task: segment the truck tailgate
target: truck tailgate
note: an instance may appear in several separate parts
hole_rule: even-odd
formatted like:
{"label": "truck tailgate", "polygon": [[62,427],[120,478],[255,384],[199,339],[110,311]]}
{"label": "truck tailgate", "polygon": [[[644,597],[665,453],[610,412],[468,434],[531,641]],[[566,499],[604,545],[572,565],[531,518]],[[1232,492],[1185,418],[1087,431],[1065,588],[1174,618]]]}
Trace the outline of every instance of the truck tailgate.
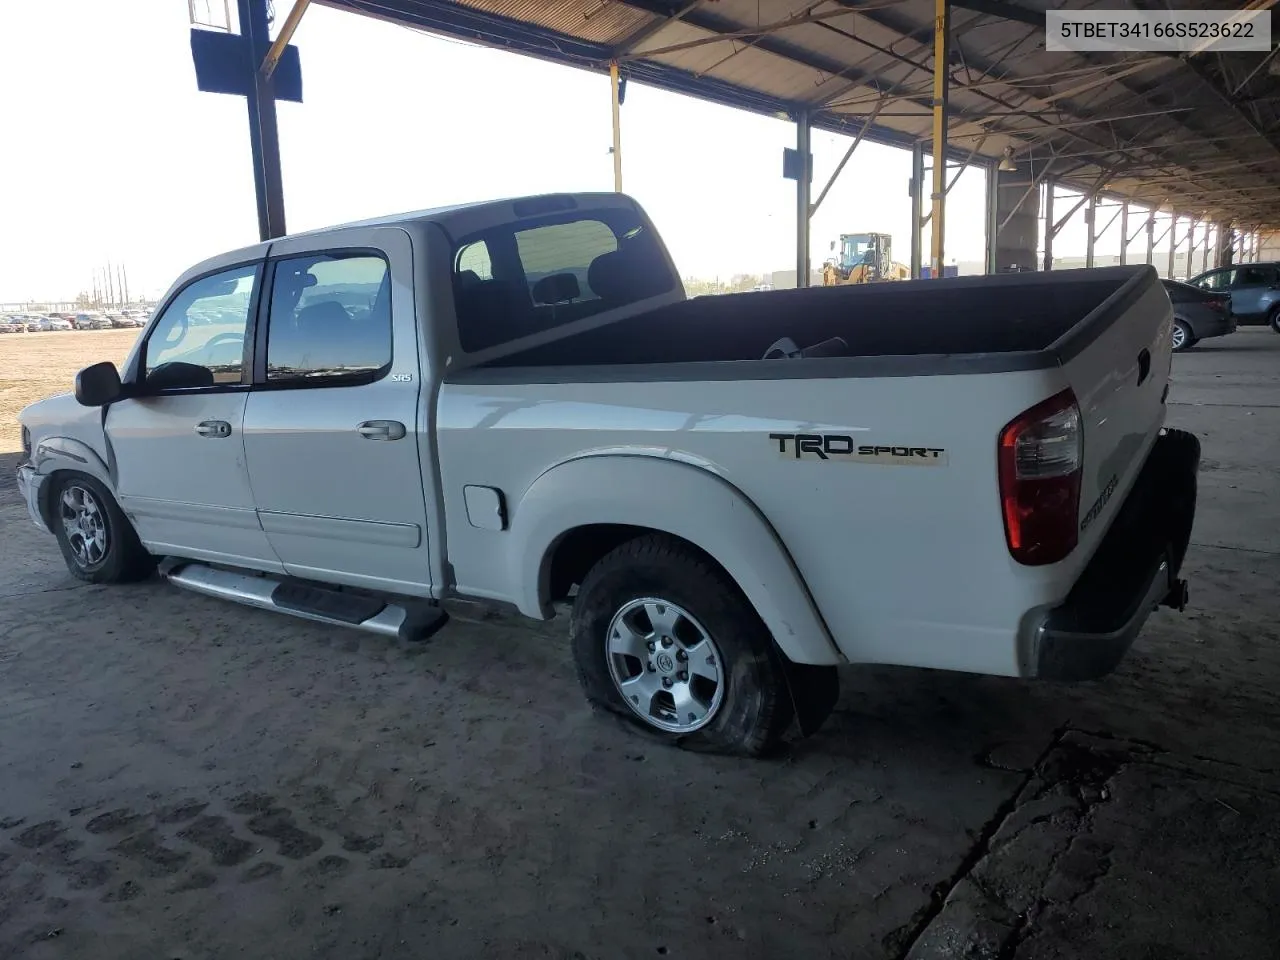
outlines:
{"label": "truck tailgate", "polygon": [[1063,370],[1080,408],[1083,439],[1083,454],[1079,511],[1081,560],[1086,560],[1102,537],[1133,484],[1165,418],[1165,407],[1172,354],[1172,308],[1154,270],[1135,276],[1055,345],[1063,364]]}

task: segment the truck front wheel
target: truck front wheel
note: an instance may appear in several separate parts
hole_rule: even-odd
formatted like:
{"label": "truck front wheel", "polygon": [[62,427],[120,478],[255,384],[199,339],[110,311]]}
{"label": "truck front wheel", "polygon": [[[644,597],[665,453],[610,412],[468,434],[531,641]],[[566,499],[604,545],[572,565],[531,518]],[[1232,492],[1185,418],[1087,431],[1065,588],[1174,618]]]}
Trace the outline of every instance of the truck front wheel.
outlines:
{"label": "truck front wheel", "polygon": [[668,536],[646,535],[620,545],[597,562],[584,579],[574,604],[570,635],[579,678],[589,701],[639,724],[664,740],[715,752],[754,756],[765,753],[785,733],[794,713],[780,659],[768,631],[753,608],[723,571],[695,549]]}
{"label": "truck front wheel", "polygon": [[122,583],[145,579],[154,570],[155,562],[139,541],[137,535],[108,490],[96,480],[85,475],[67,473],[60,476],[52,493],[52,528],[69,571],[79,579],[92,583]]}

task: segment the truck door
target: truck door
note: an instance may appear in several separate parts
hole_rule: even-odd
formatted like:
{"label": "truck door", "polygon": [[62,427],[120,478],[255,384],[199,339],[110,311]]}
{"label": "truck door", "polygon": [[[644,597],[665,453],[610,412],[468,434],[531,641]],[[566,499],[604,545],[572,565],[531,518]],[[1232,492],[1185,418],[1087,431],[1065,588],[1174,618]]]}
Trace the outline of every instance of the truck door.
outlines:
{"label": "truck door", "polygon": [[258,521],[246,471],[242,429],[250,381],[245,342],[260,284],[262,262],[231,267],[191,281],[171,298],[147,330],[134,367],[128,376],[133,395],[110,405],[104,425],[116,464],[118,500],[151,552],[279,571],[280,565]]}
{"label": "truck door", "polygon": [[417,442],[418,431],[425,428],[418,392],[420,377],[413,295],[411,242],[404,230],[385,228],[357,228],[325,236],[326,248],[316,251],[314,239],[296,238],[273,245],[265,282],[266,299],[255,354],[254,384],[245,412],[244,437],[249,476],[261,525],[288,573],[299,577],[417,595],[430,594],[427,517]]}

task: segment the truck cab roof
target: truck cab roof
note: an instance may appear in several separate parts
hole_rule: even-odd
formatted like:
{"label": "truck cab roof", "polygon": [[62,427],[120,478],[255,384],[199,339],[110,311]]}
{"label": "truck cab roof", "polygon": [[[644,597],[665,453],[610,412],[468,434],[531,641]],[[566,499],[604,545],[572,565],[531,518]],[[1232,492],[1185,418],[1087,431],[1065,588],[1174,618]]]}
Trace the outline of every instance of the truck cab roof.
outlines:
{"label": "truck cab roof", "polygon": [[394,213],[302,231],[217,254],[193,265],[178,282],[234,264],[264,258],[273,244],[288,240],[318,237],[344,229],[360,227],[407,227],[417,225],[436,224],[452,237],[466,236],[500,224],[581,208],[595,209],[625,207],[638,208],[637,202],[627,195],[611,192],[597,193],[586,192],[533,195],[496,200],[472,202]]}

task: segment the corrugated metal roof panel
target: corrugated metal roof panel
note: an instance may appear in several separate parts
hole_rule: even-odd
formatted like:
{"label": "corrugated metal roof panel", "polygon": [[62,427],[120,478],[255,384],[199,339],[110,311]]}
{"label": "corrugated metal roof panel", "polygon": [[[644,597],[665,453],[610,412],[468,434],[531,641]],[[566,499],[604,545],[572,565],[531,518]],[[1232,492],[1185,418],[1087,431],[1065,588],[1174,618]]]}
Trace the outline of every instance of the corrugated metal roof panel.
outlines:
{"label": "corrugated metal roof panel", "polygon": [[636,29],[653,21],[653,15],[614,0],[569,0],[565,2],[548,2],[544,0],[457,0],[457,4],[519,21],[532,23],[588,41],[610,44],[620,41]]}
{"label": "corrugated metal roof panel", "polygon": [[[928,126],[912,116],[931,95],[933,0],[864,0],[851,10],[799,0],[475,0],[317,0],[323,3],[578,66],[601,69],[627,39],[654,27],[639,49],[650,53],[628,65],[636,80],[719,102],[772,113],[808,109],[820,129],[856,128],[880,95],[891,95],[870,137],[900,144],[929,136]],[[991,131],[981,155],[995,159],[1007,143],[1043,159],[1049,149],[1065,160],[1063,175],[1089,183],[1106,169],[1126,190],[1148,178],[1178,203],[1253,221],[1280,222],[1280,79],[1263,67],[1264,52],[1181,57],[1144,54],[1046,53],[1042,36],[1027,24],[953,6],[952,106],[955,133],[982,130],[975,120],[987,114]],[[1088,8],[1094,0],[1004,0],[1027,11]],[[1174,9],[1233,9],[1233,0],[1173,0]],[[955,137],[955,152],[964,156],[978,138]],[[716,36],[722,40],[672,51],[666,47]],[[1262,187],[1256,202],[1236,188]]]}

